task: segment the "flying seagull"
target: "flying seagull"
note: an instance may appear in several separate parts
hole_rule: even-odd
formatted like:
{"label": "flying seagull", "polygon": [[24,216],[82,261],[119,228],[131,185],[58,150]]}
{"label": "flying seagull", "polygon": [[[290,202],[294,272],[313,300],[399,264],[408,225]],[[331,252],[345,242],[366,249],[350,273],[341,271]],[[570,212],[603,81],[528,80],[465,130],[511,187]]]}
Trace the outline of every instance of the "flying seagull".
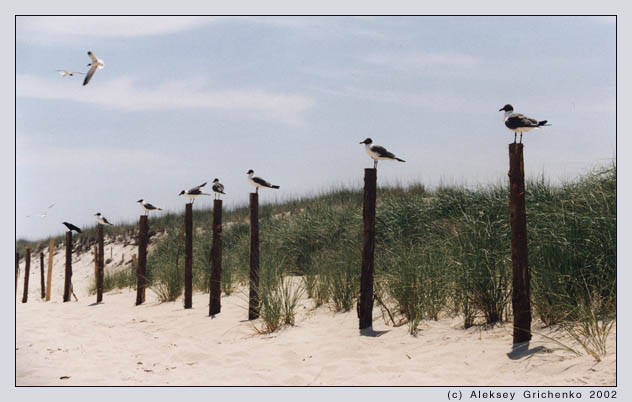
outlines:
{"label": "flying seagull", "polygon": [[98,217],[97,218],[98,224],[105,225],[113,225],[103,216],[102,216],[100,212],[98,213],[97,213],[94,215]]}
{"label": "flying seagull", "polygon": [[148,215],[148,212],[151,211],[158,210],[162,210],[162,208],[157,207],[147,202],[143,202],[145,201],[142,199],[141,199],[136,202],[139,203],[140,203],[141,207],[146,211],[145,215]]}
{"label": "flying seagull", "polygon": [[91,66],[84,80],[83,85],[84,86],[88,84],[98,67],[98,69],[100,69],[104,68],[104,62],[96,57],[91,51],[86,52],[92,61],[86,66]]}
{"label": "flying seagull", "polygon": [[523,133],[535,128],[538,128],[544,126],[550,126],[546,120],[539,121],[537,120],[518,113],[514,113],[513,105],[507,104],[498,111],[504,111],[504,122],[506,127],[510,130],[514,132],[514,143],[516,143],[517,132],[520,132],[520,143],[522,143],[522,137]]}
{"label": "flying seagull", "polygon": [[203,188],[207,183],[208,182],[204,182],[204,183],[198,186],[192,188],[186,191],[182,190],[179,195],[181,196],[184,195],[190,199],[190,203],[193,204],[195,197],[199,196],[200,195],[210,195],[212,194],[204,193],[201,190],[202,186]]}
{"label": "flying seagull", "polygon": [[249,182],[254,186],[256,187],[256,193],[258,193],[258,188],[261,187],[265,187],[274,189],[278,189],[281,187],[277,185],[273,185],[260,177],[254,176],[254,172],[251,168],[247,173]]}
{"label": "flying seagull", "polygon": [[71,72],[61,69],[63,70],[55,70],[63,77],[72,77],[76,74],[80,74],[82,75],[85,73],[81,72]]}
{"label": "flying seagull", "polygon": [[62,222],[69,230],[70,231],[72,232],[73,230],[77,232],[77,233],[81,233],[81,229],[71,223],[66,222]]}
{"label": "flying seagull", "polygon": [[[37,215],[42,219],[46,218],[48,213],[48,210],[52,208],[55,204],[54,203],[49,206],[48,206],[46,210],[38,214]],[[27,215],[26,217],[28,218],[33,216],[35,215]]]}
{"label": "flying seagull", "polygon": [[359,144],[365,144],[365,150],[370,157],[374,160],[374,170],[377,166],[378,160],[394,160],[402,162],[406,161],[397,157],[392,153],[386,150],[383,146],[377,145],[371,145],[373,142],[371,138],[367,138]]}
{"label": "flying seagull", "polygon": [[219,179],[215,178],[213,181],[212,189],[216,194],[218,198],[219,196],[219,194],[221,194],[225,195],[224,190],[224,185],[219,182]]}

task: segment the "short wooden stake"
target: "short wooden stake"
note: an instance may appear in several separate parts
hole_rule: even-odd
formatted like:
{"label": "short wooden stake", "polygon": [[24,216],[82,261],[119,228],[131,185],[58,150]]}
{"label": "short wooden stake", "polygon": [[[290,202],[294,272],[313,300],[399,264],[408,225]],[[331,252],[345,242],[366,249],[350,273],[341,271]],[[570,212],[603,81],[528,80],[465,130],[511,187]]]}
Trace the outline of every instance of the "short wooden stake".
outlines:
{"label": "short wooden stake", "polygon": [[511,143],[509,147],[510,171],[509,169],[510,191],[509,207],[511,230],[511,249],[513,273],[512,307],[514,320],[513,344],[529,341],[531,337],[530,277],[528,266],[527,233],[526,220],[523,149],[522,143]]}
{"label": "short wooden stake", "polygon": [[44,267],[44,253],[40,251],[40,261],[41,291],[41,299],[45,299],[46,294],[45,289]]}
{"label": "short wooden stake", "polygon": [[249,313],[248,318],[250,321],[259,317],[260,300],[259,297],[259,232],[258,209],[258,193],[250,193],[250,262],[249,285]]}
{"label": "short wooden stake", "polygon": [[375,245],[375,228],[376,206],[376,182],[377,170],[373,168],[365,168],[364,183],[363,216],[362,257],[360,295],[358,302],[359,329],[363,330],[372,327],[373,295],[374,255]]}
{"label": "short wooden stake", "polygon": [[26,249],[25,262],[24,284],[23,292],[22,303],[27,303],[28,299],[28,287],[29,283],[30,265],[31,250],[32,249],[28,248]]}
{"label": "short wooden stake", "polygon": [[145,302],[146,290],[146,266],[147,254],[148,232],[148,215],[141,215],[139,223],[138,248],[138,263],[136,268],[137,282],[137,290],[136,305],[139,305]]}
{"label": "short wooden stake", "polygon": [[222,200],[216,199],[214,200],[213,213],[213,237],[211,251],[211,264],[210,287],[209,315],[211,316],[220,313],[221,307],[221,282],[222,260]]}
{"label": "short wooden stake", "polygon": [[185,258],[184,281],[185,288],[184,291],[184,308],[188,309],[192,308],[192,270],[193,260],[192,239],[193,235],[192,224],[192,204],[187,202],[185,212]]}
{"label": "short wooden stake", "polygon": [[54,238],[51,237],[49,241],[48,260],[48,265],[46,285],[46,293],[45,300],[49,302],[51,297],[52,275],[53,262],[54,248]]}
{"label": "short wooden stake", "polygon": [[64,287],[63,298],[63,302],[67,302],[71,301],[71,291],[72,263],[72,231],[66,231],[66,240],[65,270]]}
{"label": "short wooden stake", "polygon": [[104,267],[104,240],[103,225],[99,224],[97,226],[97,242],[98,246],[97,261],[97,273],[96,277],[97,297],[96,302],[98,303],[102,302],[103,298]]}

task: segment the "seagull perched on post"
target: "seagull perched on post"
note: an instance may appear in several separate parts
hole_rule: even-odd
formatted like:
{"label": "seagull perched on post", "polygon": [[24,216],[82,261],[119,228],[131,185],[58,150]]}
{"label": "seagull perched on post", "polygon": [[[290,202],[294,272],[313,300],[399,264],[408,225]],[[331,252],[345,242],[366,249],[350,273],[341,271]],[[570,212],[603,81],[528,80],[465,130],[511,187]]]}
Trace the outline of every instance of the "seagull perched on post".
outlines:
{"label": "seagull perched on post", "polygon": [[207,183],[208,182],[204,182],[204,183],[198,186],[192,188],[186,191],[182,190],[179,195],[181,196],[184,195],[190,199],[190,203],[193,204],[195,197],[199,196],[200,195],[210,195],[212,194],[204,193],[201,190],[202,186],[203,188]]}
{"label": "seagull perched on post", "polygon": [[99,212],[94,215],[98,217],[97,218],[98,224],[105,225],[113,225]]}
{"label": "seagull perched on post", "polygon": [[219,182],[219,179],[215,178],[213,181],[212,189],[216,194],[218,200],[220,198],[219,194],[225,195],[224,190],[224,185]]}
{"label": "seagull perched on post", "polygon": [[251,168],[247,173],[249,182],[254,186],[256,187],[256,193],[258,193],[258,188],[261,187],[265,187],[274,189],[278,189],[281,187],[277,185],[273,185],[260,177],[254,176],[254,172]]}
{"label": "seagull perched on post", "polygon": [[77,233],[81,233],[81,229],[71,223],[66,222],[62,222],[69,230],[70,231],[72,232],[73,230],[77,232]]}
{"label": "seagull perched on post", "polygon": [[365,144],[365,150],[370,157],[374,160],[374,170],[377,166],[378,160],[394,160],[402,162],[406,161],[397,157],[392,153],[386,150],[383,146],[377,145],[371,145],[373,142],[371,138],[367,138],[359,144]]}
{"label": "seagull perched on post", "polygon": [[523,133],[535,128],[538,128],[544,126],[551,126],[547,124],[547,120],[538,121],[538,120],[531,118],[519,113],[514,113],[513,105],[507,104],[498,111],[504,111],[504,122],[506,127],[510,130],[514,132],[514,143],[516,143],[517,138],[517,133],[520,132],[520,143],[522,143],[522,137]]}
{"label": "seagull perched on post", "polygon": [[61,69],[63,70],[55,70],[63,77],[72,77],[76,74],[80,74],[82,75],[85,73],[81,72],[71,72]]}
{"label": "seagull perched on post", "polygon": [[141,199],[137,201],[138,204],[139,202],[141,206],[145,211],[145,215],[148,215],[148,212],[151,211],[158,210],[162,210],[162,208],[157,207],[147,202],[146,201],[145,203],[143,199]]}
{"label": "seagull perched on post", "polygon": [[97,69],[97,68],[100,69],[104,68],[104,62],[100,59],[99,59],[90,51],[87,52],[87,53],[91,60],[91,64],[90,62],[87,66],[91,67],[88,72],[84,80],[83,85],[83,86],[87,85]]}

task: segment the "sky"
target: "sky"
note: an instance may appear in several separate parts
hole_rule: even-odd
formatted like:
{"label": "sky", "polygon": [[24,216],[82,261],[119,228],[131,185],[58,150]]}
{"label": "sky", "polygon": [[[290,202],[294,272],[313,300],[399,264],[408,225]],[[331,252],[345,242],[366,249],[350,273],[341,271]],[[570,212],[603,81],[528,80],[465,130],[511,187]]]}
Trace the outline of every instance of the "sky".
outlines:
{"label": "sky", "polygon": [[[136,200],[142,198],[169,211],[182,212],[186,201],[178,192],[218,177],[226,187],[225,208],[247,204],[250,188],[245,175],[249,169],[282,188],[261,191],[260,203],[316,194],[341,185],[361,187],[364,168],[373,167],[360,142],[368,137],[392,151],[407,163],[383,161],[378,164],[378,185],[422,183],[430,187],[455,184],[473,187],[507,182],[508,146],[514,135],[504,127],[499,109],[508,102],[519,112],[549,122],[552,126],[524,134],[526,179],[544,176],[553,183],[564,183],[616,158],[616,27],[614,17],[16,17],[16,237],[37,239],[65,232],[62,220],[81,226],[93,225],[98,211],[115,224],[134,222],[142,212]],[[55,69],[87,72],[88,49],[106,63],[85,87],[81,77],[61,77]],[[212,197],[196,200],[195,207],[211,207]],[[45,219],[27,216],[42,212],[54,203]]]}

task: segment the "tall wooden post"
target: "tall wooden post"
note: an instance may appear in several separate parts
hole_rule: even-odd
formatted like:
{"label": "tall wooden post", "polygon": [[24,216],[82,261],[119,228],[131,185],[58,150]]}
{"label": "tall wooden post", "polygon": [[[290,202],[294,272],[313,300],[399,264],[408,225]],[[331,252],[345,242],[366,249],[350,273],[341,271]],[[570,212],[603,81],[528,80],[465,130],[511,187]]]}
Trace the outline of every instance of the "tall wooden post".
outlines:
{"label": "tall wooden post", "polygon": [[51,294],[52,276],[53,259],[54,251],[54,238],[51,237],[49,241],[48,260],[47,280],[46,283],[46,293],[45,300],[50,301]]}
{"label": "tall wooden post", "polygon": [[211,267],[210,284],[209,288],[210,292],[209,315],[214,315],[220,313],[221,307],[221,282],[222,260],[222,200],[216,199],[218,200],[214,200],[213,213],[213,237],[211,251]]}
{"label": "tall wooden post", "polygon": [[184,283],[185,287],[184,292],[184,308],[188,309],[192,308],[192,270],[193,260],[192,239],[193,235],[192,214],[192,204],[187,202],[185,212],[185,262]]}
{"label": "tall wooden post", "polygon": [[98,247],[95,243],[93,250],[94,258],[94,274],[95,282],[98,275]]}
{"label": "tall wooden post", "polygon": [[358,302],[358,308],[359,326],[360,330],[372,327],[373,293],[374,258],[375,242],[376,193],[376,182],[377,170],[373,168],[365,169],[364,182],[363,214],[362,259],[360,291],[360,296]]}
{"label": "tall wooden post", "polygon": [[258,193],[250,193],[250,264],[249,287],[249,310],[248,319],[251,320],[259,317],[259,306],[260,302],[259,297],[259,231],[258,208]]}
{"label": "tall wooden post", "polygon": [[97,241],[98,245],[97,262],[97,273],[96,277],[97,297],[96,302],[98,303],[102,302],[103,298],[104,267],[104,240],[103,225],[97,223]]}
{"label": "tall wooden post", "polygon": [[514,323],[513,344],[529,341],[531,337],[530,277],[528,266],[526,217],[523,150],[523,143],[511,143],[509,147],[510,170],[509,168],[510,192],[509,206],[511,230],[511,249],[513,272],[513,281],[512,304]]}
{"label": "tall wooden post", "polygon": [[66,232],[66,236],[65,243],[66,241],[65,270],[64,291],[63,296],[63,302],[67,302],[71,301],[71,288],[72,266],[72,231]]}
{"label": "tall wooden post", "polygon": [[44,253],[40,251],[40,267],[41,287],[41,298],[44,299],[45,297],[45,288],[44,269]]}
{"label": "tall wooden post", "polygon": [[17,251],[15,254],[15,264],[16,262],[15,271],[15,276],[16,274],[15,283],[15,287],[16,297],[17,295],[17,291],[19,272],[19,254]]}
{"label": "tall wooden post", "polygon": [[23,292],[22,303],[27,303],[28,299],[28,289],[29,281],[30,269],[30,265],[31,249],[27,247],[26,251],[25,260],[25,264],[24,285]]}
{"label": "tall wooden post", "polygon": [[136,305],[139,305],[145,302],[146,290],[146,268],[147,254],[148,232],[148,215],[141,215],[139,223],[138,248],[138,262],[136,270],[137,280],[137,290]]}

